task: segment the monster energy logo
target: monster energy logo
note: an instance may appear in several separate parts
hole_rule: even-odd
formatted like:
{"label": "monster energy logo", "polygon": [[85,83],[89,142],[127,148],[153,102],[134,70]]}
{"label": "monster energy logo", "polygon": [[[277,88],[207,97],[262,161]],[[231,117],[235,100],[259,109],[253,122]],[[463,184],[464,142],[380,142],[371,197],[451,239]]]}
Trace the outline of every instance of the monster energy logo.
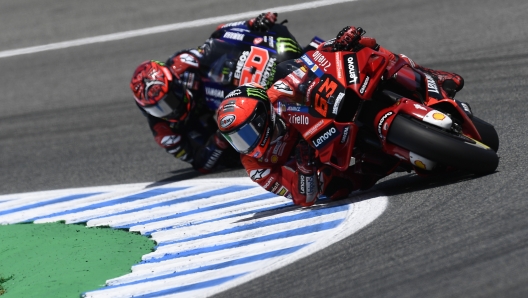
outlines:
{"label": "monster energy logo", "polygon": [[266,92],[264,89],[256,88],[247,88],[246,91],[247,95],[257,97],[266,100],[268,100],[268,97]]}
{"label": "monster energy logo", "polygon": [[151,60],[151,61],[156,63],[162,66],[165,66],[165,63],[157,60]]}
{"label": "monster energy logo", "polygon": [[290,38],[288,38],[278,37],[276,43],[276,48],[279,53],[284,52],[301,52],[301,50],[297,42]]}

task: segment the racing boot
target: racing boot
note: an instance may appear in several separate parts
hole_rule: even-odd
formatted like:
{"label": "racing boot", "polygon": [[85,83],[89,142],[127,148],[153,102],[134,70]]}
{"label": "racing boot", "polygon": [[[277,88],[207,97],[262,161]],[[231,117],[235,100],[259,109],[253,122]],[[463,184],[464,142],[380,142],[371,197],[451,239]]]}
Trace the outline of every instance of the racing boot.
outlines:
{"label": "racing boot", "polygon": [[464,85],[464,81],[462,77],[458,74],[444,71],[440,70],[435,70],[418,65],[415,62],[414,67],[423,72],[432,76],[440,87],[444,90],[447,97],[453,99],[457,92],[458,92],[462,89]]}
{"label": "racing boot", "polygon": [[359,189],[359,181],[350,181],[354,179],[352,179],[343,173],[336,169],[325,165],[320,168],[318,172],[319,176],[319,188],[320,194],[324,196],[333,201],[342,199],[347,198],[349,194],[355,190]]}
{"label": "racing boot", "polygon": [[387,68],[390,69],[399,59],[403,59],[409,63],[412,67],[425,73],[431,76],[435,81],[438,86],[442,89],[444,98],[447,97],[453,99],[456,93],[462,89],[464,85],[464,80],[459,74],[444,71],[427,68],[417,64],[411,59],[403,54],[397,55],[382,47],[378,47],[378,51],[382,52],[389,55],[390,62]]}

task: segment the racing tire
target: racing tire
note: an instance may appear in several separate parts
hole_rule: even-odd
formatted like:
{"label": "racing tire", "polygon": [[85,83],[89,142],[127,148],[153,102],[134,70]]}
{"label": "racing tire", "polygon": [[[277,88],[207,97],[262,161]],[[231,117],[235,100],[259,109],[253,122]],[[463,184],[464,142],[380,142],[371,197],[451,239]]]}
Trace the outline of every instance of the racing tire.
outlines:
{"label": "racing tire", "polygon": [[402,115],[396,115],[390,127],[387,137],[387,141],[427,158],[447,166],[451,166],[455,168],[477,174],[486,174],[494,172],[498,166],[499,159],[495,151],[488,146],[459,134],[456,134],[413,118],[408,118]]}
{"label": "racing tire", "polygon": [[493,149],[493,151],[497,152],[499,147],[499,140],[498,135],[493,125],[477,117],[473,116],[471,120],[482,138],[481,142]]}

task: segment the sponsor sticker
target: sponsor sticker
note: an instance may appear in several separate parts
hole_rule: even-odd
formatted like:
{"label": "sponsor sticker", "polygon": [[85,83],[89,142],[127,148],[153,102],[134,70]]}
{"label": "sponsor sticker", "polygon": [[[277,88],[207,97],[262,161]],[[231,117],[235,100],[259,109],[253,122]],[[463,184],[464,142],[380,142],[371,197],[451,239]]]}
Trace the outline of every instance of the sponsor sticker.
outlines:
{"label": "sponsor sticker", "polygon": [[324,124],[324,120],[321,120],[317,123],[304,134],[303,137],[306,138],[312,134],[317,130],[318,130],[318,128]]}
{"label": "sponsor sticker", "polygon": [[359,73],[356,54],[347,54],[349,55],[344,55],[345,73],[346,80],[347,84],[358,84],[359,82]]}
{"label": "sponsor sticker", "polygon": [[277,81],[273,86],[273,88],[283,93],[289,94],[291,95],[293,94],[293,90],[286,84],[282,81]]}
{"label": "sponsor sticker", "polygon": [[342,144],[346,143],[347,139],[348,141],[349,131],[350,130],[349,126],[346,126],[343,131],[342,136],[340,142]]}
{"label": "sponsor sticker", "polygon": [[343,77],[343,66],[341,60],[341,54],[340,52],[336,52],[335,54],[336,70],[338,79],[340,79],[340,81]]}
{"label": "sponsor sticker", "polygon": [[301,195],[305,195],[306,193],[306,185],[305,176],[301,174],[299,174],[298,177],[298,190]]}
{"label": "sponsor sticker", "polygon": [[338,133],[338,131],[334,124],[331,124],[313,137],[311,141],[313,145],[316,149],[323,147],[337,137]]}
{"label": "sponsor sticker", "polygon": [[335,115],[337,115],[339,111],[339,109],[341,102],[344,97],[345,93],[344,92],[340,92],[337,97],[334,104],[333,103],[332,113]]}
{"label": "sponsor sticker", "polygon": [[275,193],[275,192],[278,188],[280,185],[280,183],[276,182],[275,182],[270,191],[274,193]]}
{"label": "sponsor sticker", "polygon": [[434,118],[432,119],[439,120],[443,120],[447,117],[444,114],[440,113],[433,113],[432,117]]}
{"label": "sponsor sticker", "polygon": [[317,51],[315,51],[312,55],[313,60],[320,68],[324,69],[325,72],[327,72],[329,67],[331,67],[332,64],[331,63],[321,52]]}
{"label": "sponsor sticker", "polygon": [[244,51],[240,56],[237,63],[234,75],[235,78],[240,79],[245,63],[250,53],[249,51]]}
{"label": "sponsor sticker", "polygon": [[234,100],[232,101],[228,101],[227,103],[223,105],[222,110],[224,113],[227,112],[234,112],[234,110],[236,105]]}
{"label": "sponsor sticker", "polygon": [[198,62],[194,56],[187,53],[184,53],[180,55],[179,56],[180,61],[186,64],[196,67],[198,67]]}
{"label": "sponsor sticker", "polygon": [[239,89],[236,89],[232,91],[224,98],[229,98],[237,96],[241,94],[243,92]]}
{"label": "sponsor sticker", "polygon": [[289,38],[281,37],[277,37],[276,40],[276,48],[279,53],[286,52],[291,52],[300,53],[301,51],[300,47],[298,45],[293,39]]}
{"label": "sponsor sticker", "polygon": [[298,114],[290,114],[289,117],[289,122],[290,124],[305,125],[309,125],[310,123],[309,119],[306,115]]}
{"label": "sponsor sticker", "polygon": [[388,118],[392,115],[395,114],[391,111],[388,112],[382,116],[379,122],[377,127],[378,133],[380,138],[383,139],[382,129],[383,125]]}
{"label": "sponsor sticker", "polygon": [[229,39],[243,41],[245,35],[240,33],[232,32],[226,32],[223,37]]}
{"label": "sponsor sticker", "polygon": [[426,110],[428,109],[423,106],[419,104],[414,104],[414,107],[419,110],[421,110],[428,111]]}
{"label": "sponsor sticker", "polygon": [[236,116],[233,114],[228,114],[230,115],[223,116],[220,120],[220,126],[225,129],[232,125],[235,120],[236,120]]}
{"label": "sponsor sticker", "polygon": [[284,196],[288,193],[288,189],[286,187],[282,186],[277,193],[280,196]]}
{"label": "sponsor sticker", "polygon": [[432,77],[428,74],[425,74],[426,78],[427,78],[428,90],[430,92],[431,92],[439,94],[438,88],[436,83]]}
{"label": "sponsor sticker", "polygon": [[365,92],[368,86],[370,79],[369,75],[368,77],[367,75],[359,91],[362,96]]}
{"label": "sponsor sticker", "polygon": [[305,53],[301,58],[306,65],[310,67],[314,65],[314,63]]}
{"label": "sponsor sticker", "polygon": [[270,136],[270,131],[271,131],[270,127],[267,127],[265,136],[263,140],[260,145],[260,147],[264,147],[266,144]]}
{"label": "sponsor sticker", "polygon": [[205,87],[205,91],[207,96],[217,97],[220,98],[224,98],[224,90],[218,89],[217,88]]}

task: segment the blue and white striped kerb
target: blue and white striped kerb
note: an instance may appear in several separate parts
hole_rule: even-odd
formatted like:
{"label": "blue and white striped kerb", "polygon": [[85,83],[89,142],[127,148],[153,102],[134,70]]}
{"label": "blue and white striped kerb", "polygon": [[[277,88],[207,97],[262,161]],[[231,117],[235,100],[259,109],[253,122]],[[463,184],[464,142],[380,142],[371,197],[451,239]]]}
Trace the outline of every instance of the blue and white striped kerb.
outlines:
{"label": "blue and white striped kerb", "polygon": [[358,198],[324,203],[308,208],[295,207],[290,200],[267,192],[248,178],[225,178],[221,179],[200,179],[155,186],[147,184],[135,184],[74,189],[7,195],[0,196],[0,224],[28,222],[42,223],[63,220],[68,224],[86,222],[88,226],[109,226],[115,228],[125,228],[153,238],[157,243],[155,251],[143,256],[140,263],[132,266],[131,273],[107,281],[106,287],[84,293],[82,297],[206,297],[256,278],[311,254],[354,233],[370,223],[383,213],[387,205],[387,197]]}

